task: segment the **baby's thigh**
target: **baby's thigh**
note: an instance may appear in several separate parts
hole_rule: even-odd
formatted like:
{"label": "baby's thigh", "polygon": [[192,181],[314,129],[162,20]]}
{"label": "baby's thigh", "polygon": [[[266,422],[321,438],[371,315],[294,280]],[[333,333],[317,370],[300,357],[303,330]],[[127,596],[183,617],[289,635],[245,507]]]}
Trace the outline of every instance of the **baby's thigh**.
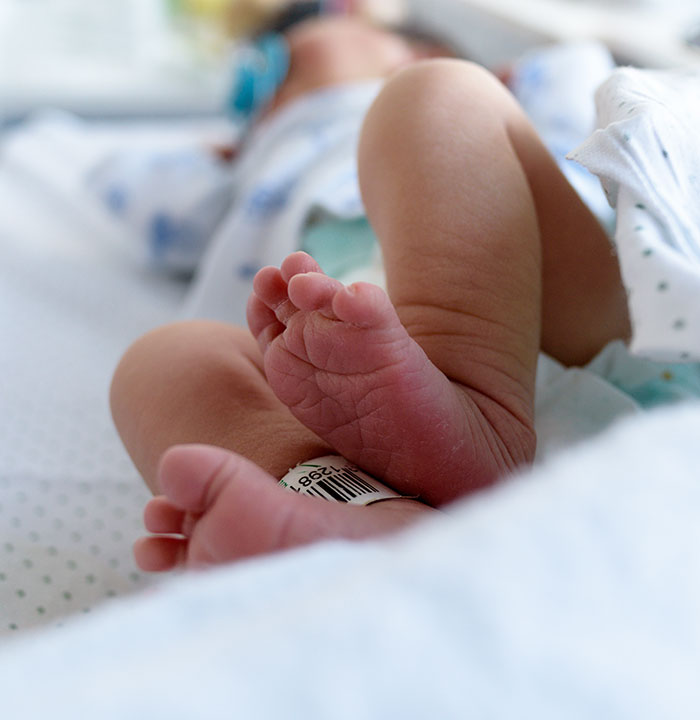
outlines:
{"label": "baby's thigh", "polygon": [[260,350],[248,331],[221,323],[205,321],[191,321],[166,326],[153,331],[136,341],[126,352],[115,373],[111,390],[112,414],[125,446],[149,487],[156,493],[157,467],[163,452],[172,445],[186,443],[206,443],[237,451],[260,465],[267,471],[280,476],[291,466],[308,457],[296,457],[307,452],[323,454],[328,450],[319,439],[299,423],[274,395],[265,378]]}

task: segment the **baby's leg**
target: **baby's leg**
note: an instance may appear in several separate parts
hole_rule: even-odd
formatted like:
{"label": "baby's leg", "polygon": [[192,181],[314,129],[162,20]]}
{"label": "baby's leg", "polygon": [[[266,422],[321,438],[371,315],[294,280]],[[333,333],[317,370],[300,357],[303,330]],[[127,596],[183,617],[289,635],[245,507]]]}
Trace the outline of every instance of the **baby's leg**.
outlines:
{"label": "baby's leg", "polygon": [[[194,565],[223,561],[330,537],[360,538],[386,533],[413,522],[430,508],[410,500],[384,501],[362,509],[298,496],[278,486],[277,481],[295,464],[332,452],[326,443],[302,426],[273,394],[263,375],[261,354],[249,332],[214,322],[189,322],[163,327],[139,339],[126,353],[115,373],[111,394],[112,409],[116,425],[133,461],[156,496],[146,508],[146,525],[155,535],[137,543],[136,559],[145,570],[166,570],[183,563]],[[208,443],[203,445],[170,448],[180,443]],[[244,454],[251,462],[230,451]]]}
{"label": "baby's leg", "polygon": [[[510,355],[524,360],[518,383],[528,385],[534,356],[531,330],[540,314],[537,298],[541,297],[541,348],[568,366],[587,363],[608,341],[630,334],[626,300],[617,261],[605,232],[559,170],[514,98],[491,74],[474,64],[451,60],[437,60],[416,65],[395,77],[380,95],[365,124],[360,153],[360,174],[364,200],[384,253],[389,293],[403,322],[437,365],[451,377],[476,382],[470,366],[475,361],[477,377],[483,373],[469,338],[485,333],[501,340],[501,360]],[[453,331],[447,328],[445,310],[453,310]]]}
{"label": "baby's leg", "polygon": [[[268,377],[274,390],[300,420],[349,458],[403,491],[418,493],[433,505],[446,502],[532,459],[534,451],[533,404],[535,365],[540,342],[543,272],[546,311],[542,341],[566,362],[584,358],[624,329],[624,298],[606,237],[556,167],[511,96],[490,74],[466,62],[439,61],[414,67],[391,80],[370,111],[361,139],[360,172],[367,210],[383,247],[390,295],[399,317],[381,295],[361,285],[347,290],[314,272],[317,268],[292,255],[278,272],[268,268],[259,276],[250,308],[250,326],[264,350]],[[563,285],[561,273],[571,295],[559,297]]]}
{"label": "baby's leg", "polygon": [[111,390],[111,407],[115,423],[126,448],[140,473],[151,490],[158,494],[158,467],[162,454],[173,445],[185,443],[211,444],[239,452],[271,474],[280,477],[298,462],[329,453],[329,446],[297,421],[272,393],[266,381],[258,348],[247,331],[221,323],[205,321],[193,321],[169,325],[152,331],[135,342],[122,358],[113,378]]}

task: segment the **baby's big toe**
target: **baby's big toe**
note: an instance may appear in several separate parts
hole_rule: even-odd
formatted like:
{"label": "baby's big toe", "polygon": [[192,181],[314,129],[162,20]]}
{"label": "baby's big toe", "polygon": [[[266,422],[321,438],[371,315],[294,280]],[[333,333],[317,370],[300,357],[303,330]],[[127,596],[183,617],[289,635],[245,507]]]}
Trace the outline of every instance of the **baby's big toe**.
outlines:
{"label": "baby's big toe", "polygon": [[319,272],[309,272],[296,275],[290,279],[288,287],[289,298],[296,307],[303,311],[309,312],[316,311],[329,318],[336,319],[332,309],[334,296],[344,288],[341,282]]}
{"label": "baby's big toe", "polygon": [[186,540],[172,537],[143,537],[136,541],[133,548],[134,558],[139,568],[146,572],[166,572],[181,566],[185,563],[186,551]]}
{"label": "baby's big toe", "polygon": [[158,473],[159,484],[172,507],[182,511],[196,514],[205,512],[218,492],[221,484],[227,482],[229,475],[235,474],[235,467],[226,467],[235,465],[234,461],[238,457],[218,447],[192,444],[171,447],[163,456],[160,463]]}
{"label": "baby's big toe", "polygon": [[388,296],[379,286],[364,282],[358,282],[346,288],[336,294],[333,300],[333,310],[338,319],[361,327],[382,329],[400,326],[400,321]]}
{"label": "baby's big toe", "polygon": [[309,255],[302,251],[298,251],[287,256],[280,266],[280,271],[283,279],[287,282],[295,275],[313,272],[322,272],[320,267],[316,261]]}

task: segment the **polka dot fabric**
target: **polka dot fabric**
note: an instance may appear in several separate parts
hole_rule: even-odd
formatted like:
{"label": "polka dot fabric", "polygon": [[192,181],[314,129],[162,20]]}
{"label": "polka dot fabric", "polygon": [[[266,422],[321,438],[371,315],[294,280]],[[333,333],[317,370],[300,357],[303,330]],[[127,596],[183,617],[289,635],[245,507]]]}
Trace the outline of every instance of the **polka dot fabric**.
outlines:
{"label": "polka dot fabric", "polygon": [[609,201],[617,210],[616,244],[624,282],[628,291],[633,331],[630,348],[635,354],[663,362],[700,361],[700,133],[700,72],[687,71],[646,71],[623,68],[615,72],[599,89],[596,96],[600,129],[569,156],[599,176]]}
{"label": "polka dot fabric", "polygon": [[135,569],[129,553],[129,544],[139,531],[141,510],[147,498],[137,483],[100,478],[99,482],[77,481],[67,478],[42,479],[16,476],[0,478],[0,526],[3,530],[0,545],[0,634],[29,628],[45,622],[59,622],[64,615],[88,612],[102,601],[133,591],[149,582]]}
{"label": "polka dot fabric", "polygon": [[[132,560],[131,545],[141,532],[143,507],[149,496],[113,428],[108,405],[108,388],[114,367],[130,342],[151,327],[175,319],[184,289],[178,284],[142,274],[117,254],[99,249],[94,236],[75,224],[58,222],[45,233],[53,242],[39,248],[30,236],[4,236],[0,222],[0,484],[0,636],[9,636],[40,625],[59,625],[67,616],[88,612],[109,599],[147,587],[155,580],[140,573]],[[62,229],[73,239],[69,242],[60,237]]]}

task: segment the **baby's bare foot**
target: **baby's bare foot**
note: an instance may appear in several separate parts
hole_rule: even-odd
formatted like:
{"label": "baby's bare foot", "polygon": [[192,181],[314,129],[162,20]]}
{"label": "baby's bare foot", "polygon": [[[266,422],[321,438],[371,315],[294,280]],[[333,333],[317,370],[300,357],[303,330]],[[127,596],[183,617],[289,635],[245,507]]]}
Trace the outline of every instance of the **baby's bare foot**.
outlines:
{"label": "baby's bare foot", "polygon": [[387,534],[407,526],[433,511],[420,503],[409,499],[387,500],[365,507],[351,506],[296,494],[279,486],[277,480],[243,457],[217,447],[198,445],[186,445],[173,447],[165,453],[159,468],[159,485],[165,494],[149,501],[145,513],[146,529],[155,534],[138,540],[133,550],[138,564],[145,571],[165,571],[180,567],[201,567],[234,561],[239,559],[332,538],[363,539]]}
{"label": "baby's bare foot", "polygon": [[267,379],[274,392],[299,420],[329,443],[335,450],[402,493],[419,496],[432,506],[438,506],[497,479],[515,464],[507,441],[496,431],[466,387],[450,381],[428,358],[402,325],[387,295],[379,287],[361,282],[348,287],[322,274],[316,262],[302,252],[289,256],[279,269],[266,267],[257,275],[248,308],[248,323],[263,352]]}

